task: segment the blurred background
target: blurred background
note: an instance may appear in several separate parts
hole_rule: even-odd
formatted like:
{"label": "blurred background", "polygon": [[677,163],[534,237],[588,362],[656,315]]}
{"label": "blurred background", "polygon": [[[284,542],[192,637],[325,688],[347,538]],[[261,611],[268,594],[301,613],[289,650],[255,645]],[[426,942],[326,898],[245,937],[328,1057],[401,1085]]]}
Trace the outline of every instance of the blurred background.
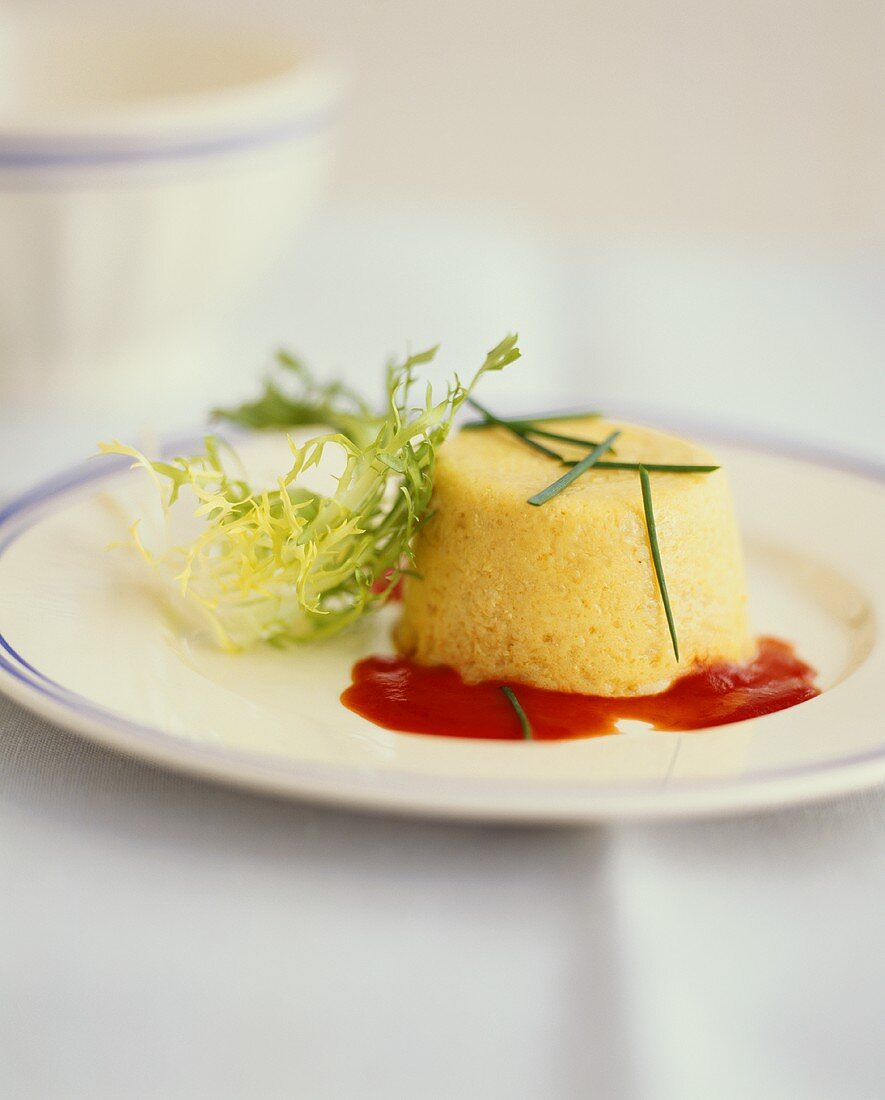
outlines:
{"label": "blurred background", "polygon": [[[96,440],[191,431],[211,405],[250,394],[276,347],[285,343],[323,372],[374,389],[387,356],[441,340],[446,370],[470,368],[507,331],[518,329],[526,358],[483,391],[497,410],[590,404],[713,432],[759,435],[885,460],[885,5],[879,0],[446,0],[216,0],[212,3],[119,0],[95,16],[95,5],[6,1],[0,9],[0,497],[94,451]],[[714,825],[530,833],[363,820],[308,807],[279,805],[158,773],[49,731],[36,749],[9,737],[7,865],[20,875],[5,894],[10,929],[0,975],[15,995],[0,998],[6,1046],[0,1061],[0,1091],[11,1096],[401,1096],[821,1098],[881,1097],[881,798]]]}
{"label": "blurred background", "polygon": [[248,393],[277,345],[288,344],[325,373],[343,373],[371,388],[388,355],[442,340],[446,369],[472,364],[506,331],[518,328],[527,358],[495,397],[500,406],[601,402],[614,409],[809,439],[861,453],[881,454],[877,411],[885,397],[885,64],[885,10],[880,3],[782,0],[735,5],[697,0],[629,0],[625,3],[383,0],[181,4],[126,1],[94,20],[94,4],[10,3],[1,15],[0,224],[4,229],[0,305],[0,397],[7,409],[6,450],[32,475],[48,472],[61,450],[30,444],[45,435],[70,441],[64,457],[89,448],[98,434],[191,428],[211,403]]}

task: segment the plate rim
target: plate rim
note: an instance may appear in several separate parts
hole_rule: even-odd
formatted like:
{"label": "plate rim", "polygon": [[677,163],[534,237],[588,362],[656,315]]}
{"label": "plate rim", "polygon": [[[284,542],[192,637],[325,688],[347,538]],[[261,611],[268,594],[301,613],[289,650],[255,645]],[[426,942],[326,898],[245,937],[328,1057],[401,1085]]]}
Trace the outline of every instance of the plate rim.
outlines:
{"label": "plate rim", "polygon": [[[524,780],[498,781],[481,777],[424,775],[310,761],[293,761],[192,741],[112,711],[49,678],[20,655],[4,636],[0,625],[0,691],[33,714],[104,747],[196,777],[280,797],[303,799],[339,807],[403,815],[518,824],[572,824],[732,815],[832,798],[885,783],[885,746],[835,762],[818,762],[758,775],[748,780],[680,780],[677,800],[666,784],[621,786],[615,790],[603,784],[534,784]],[[88,486],[117,478],[131,467],[129,458],[111,458],[100,465],[90,459],[72,466],[17,495],[0,507],[0,556],[56,502]],[[799,460],[885,485],[885,463],[846,452],[708,424],[689,428],[691,434],[753,453]],[[192,433],[162,446],[161,454],[181,453],[196,443]]]}

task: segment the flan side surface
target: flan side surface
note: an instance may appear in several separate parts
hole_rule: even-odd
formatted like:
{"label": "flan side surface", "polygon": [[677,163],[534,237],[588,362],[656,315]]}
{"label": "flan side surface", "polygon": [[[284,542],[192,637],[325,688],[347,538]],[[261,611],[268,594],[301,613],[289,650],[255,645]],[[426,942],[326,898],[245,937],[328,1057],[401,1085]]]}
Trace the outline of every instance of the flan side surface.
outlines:
{"label": "flan side surface", "polygon": [[[440,450],[434,478],[433,512],[415,545],[417,577],[407,578],[396,644],[420,663],[452,665],[467,682],[490,680],[527,683],[554,690],[614,696],[657,692],[696,663],[746,660],[755,649],[748,630],[746,588],[740,540],[726,476],[722,469],[710,474],[650,473],[658,539],[680,648],[677,664],[653,567],[638,472],[591,469],[540,508],[527,504],[528,498],[563,474],[563,466],[533,450],[501,428],[459,432]],[[557,422],[554,431],[598,441],[618,428],[617,461],[704,465],[716,464],[711,453],[692,443],[654,430],[599,418]],[[570,458],[581,458],[588,448],[553,444]]]}

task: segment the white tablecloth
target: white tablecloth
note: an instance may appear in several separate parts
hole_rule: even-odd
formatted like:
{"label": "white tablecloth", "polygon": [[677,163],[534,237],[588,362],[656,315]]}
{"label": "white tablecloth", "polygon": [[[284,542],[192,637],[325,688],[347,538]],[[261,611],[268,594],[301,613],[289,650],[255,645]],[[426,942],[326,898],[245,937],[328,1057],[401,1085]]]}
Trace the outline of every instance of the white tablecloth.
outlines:
{"label": "white tablecloth", "polygon": [[7,1097],[483,1097],[518,1098],[619,1097],[682,1100],[687,1097],[875,1098],[883,1093],[882,991],[885,980],[881,905],[885,896],[885,794],[877,792],[828,805],[721,823],[564,830],[482,828],[373,818],[260,798],[185,779],[104,751],[0,702],[0,1095]]}
{"label": "white tablecloth", "polygon": [[[885,1095],[881,997],[885,975],[881,913],[885,894],[885,793],[874,792],[829,804],[722,822],[561,830],[482,828],[374,818],[261,798],[183,778],[96,748],[0,700],[0,1097],[238,1097],[628,1098],[638,1100],[762,1097],[859,1100]],[[481,227],[454,236],[446,223],[393,230],[382,218],[355,223],[342,213],[308,238],[278,297],[255,308],[252,328],[231,345],[241,363],[278,335],[357,379],[407,334],[418,344],[451,333],[454,358],[485,348],[518,321],[551,403],[598,394],[610,405],[633,401],[766,427],[878,454],[884,342],[880,270],[679,255],[591,254]],[[82,449],[90,424],[57,414],[2,424],[0,452],[5,490]],[[125,434],[146,413],[93,409],[100,434]],[[539,398],[528,355],[524,374],[514,370],[510,406]],[[249,369],[218,383],[242,391]],[[378,255],[397,257],[379,276]]]}

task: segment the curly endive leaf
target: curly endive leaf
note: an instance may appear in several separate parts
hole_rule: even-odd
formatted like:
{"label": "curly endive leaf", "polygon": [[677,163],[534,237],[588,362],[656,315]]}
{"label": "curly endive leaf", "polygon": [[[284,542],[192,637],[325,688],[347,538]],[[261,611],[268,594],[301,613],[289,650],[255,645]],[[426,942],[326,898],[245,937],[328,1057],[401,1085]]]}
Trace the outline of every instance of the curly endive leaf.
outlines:
{"label": "curly endive leaf", "polygon": [[[461,405],[484,373],[499,370],[520,356],[514,335],[495,346],[467,386],[455,376],[442,400],[434,402],[429,386],[416,401],[417,367],[432,360],[436,347],[388,369],[386,407],[376,416],[362,399],[340,385],[318,386],[301,365],[286,357],[282,362],[301,387],[291,395],[269,382],[261,400],[221,414],[227,419],[256,428],[325,423],[335,430],[298,444],[289,438],[292,462],[275,486],[259,489],[229,472],[218,440],[209,435],[202,454],[158,463],[117,442],[101,445],[102,452],[128,455],[167,488],[163,504],[169,510],[186,489],[195,499],[202,530],[192,542],[155,555],[142,551],[165,578],[175,582],[185,599],[209,619],[220,643],[232,649],[264,641],[275,643],[308,640],[335,633],[387,599],[403,572],[412,566],[411,539],[428,515],[435,458]],[[299,483],[300,474],[318,465],[329,448],[334,448],[344,463],[334,493],[322,496]]]}
{"label": "curly endive leaf", "polygon": [[327,425],[361,445],[368,444],[379,425],[379,420],[362,397],[339,381],[323,384],[316,381],[302,362],[287,352],[277,352],[277,365],[295,380],[298,391],[290,393],[273,379],[267,379],[259,399],[231,408],[217,408],[212,411],[212,417],[252,429],[283,428],[321,424]]}

